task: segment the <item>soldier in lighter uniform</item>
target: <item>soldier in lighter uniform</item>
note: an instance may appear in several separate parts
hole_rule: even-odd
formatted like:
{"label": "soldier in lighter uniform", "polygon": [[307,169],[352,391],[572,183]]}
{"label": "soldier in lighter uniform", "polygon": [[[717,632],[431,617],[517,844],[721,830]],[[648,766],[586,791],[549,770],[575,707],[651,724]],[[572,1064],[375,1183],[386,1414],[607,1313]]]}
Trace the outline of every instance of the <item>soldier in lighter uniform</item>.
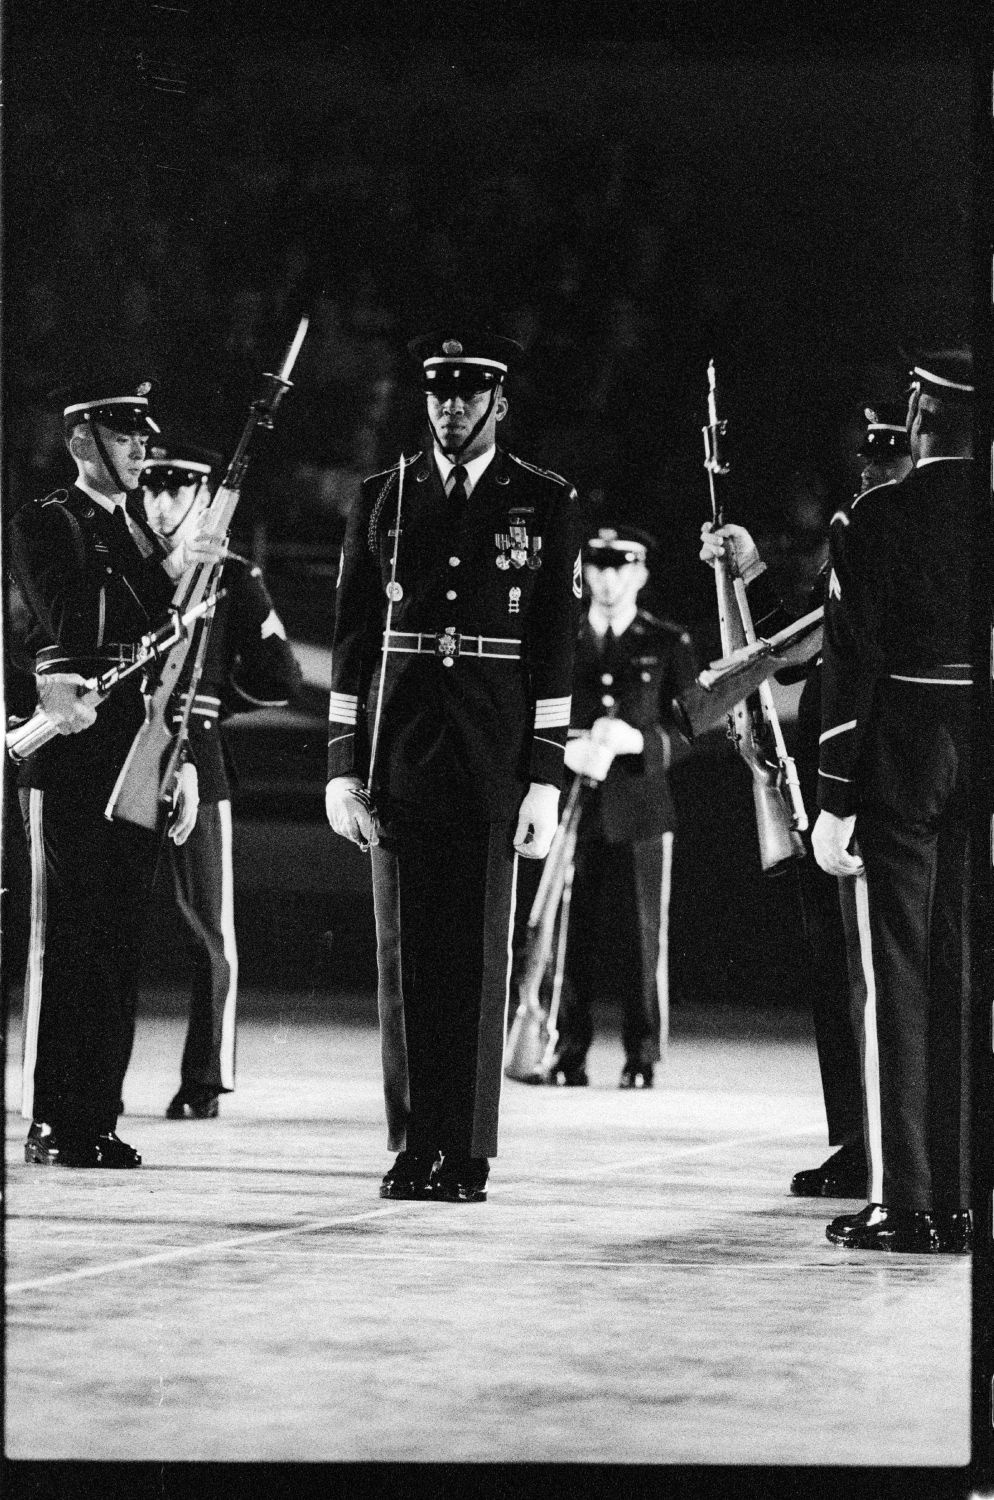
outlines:
{"label": "soldier in lighter uniform", "polygon": [[581,584],[577,496],[570,483],[498,447],[495,430],[508,411],[506,383],[523,351],[514,341],[487,332],[451,327],[413,341],[431,440],[425,451],[366,481],[348,523],[338,587],[330,707],[327,814],[334,831],[371,850],[378,951],[378,993],[389,1148],[400,1152],[381,1184],[382,1196],[476,1202],[486,1198],[490,1158],[495,1155],[509,986],[517,858],[544,858],[557,825]]}

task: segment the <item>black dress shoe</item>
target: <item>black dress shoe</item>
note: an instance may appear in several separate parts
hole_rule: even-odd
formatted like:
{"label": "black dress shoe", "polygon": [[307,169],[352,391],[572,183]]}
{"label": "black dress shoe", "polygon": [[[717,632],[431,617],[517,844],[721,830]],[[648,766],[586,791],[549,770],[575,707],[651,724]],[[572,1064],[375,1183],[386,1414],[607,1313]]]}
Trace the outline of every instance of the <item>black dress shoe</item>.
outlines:
{"label": "black dress shoe", "polygon": [[791,1180],[790,1193],[796,1196],[860,1198],[866,1193],[867,1170],[863,1146],[844,1145],[817,1168],[798,1171]]}
{"label": "black dress shoe", "polygon": [[972,1251],[972,1222],[970,1210],[961,1209],[953,1211],[935,1211],[934,1218],[939,1236],[939,1247],[941,1253],[968,1254]]}
{"label": "black dress shoe", "polygon": [[379,1190],[380,1197],[391,1199],[426,1199],[433,1196],[429,1186],[433,1168],[439,1158],[439,1153],[420,1153],[406,1150],[399,1153],[393,1165],[383,1177]]}
{"label": "black dress shoe", "polygon": [[653,1085],[653,1068],[652,1064],[626,1063],[620,1076],[619,1085],[620,1089],[651,1089]]}
{"label": "black dress shoe", "polygon": [[935,1254],[940,1250],[940,1240],[933,1213],[888,1207],[871,1203],[858,1213],[839,1216],[826,1227],[826,1236],[830,1241],[848,1248],[908,1253]]}
{"label": "black dress shoe", "polygon": [[25,1160],[27,1164],[48,1166],[57,1165],[82,1168],[87,1167],[96,1167],[100,1165],[99,1151],[92,1140],[86,1141],[58,1135],[45,1122],[32,1122],[25,1144]]}
{"label": "black dress shoe", "polygon": [[174,1120],[185,1119],[208,1119],[217,1118],[219,1111],[217,1093],[207,1090],[189,1090],[181,1088],[167,1106],[166,1118]]}
{"label": "black dress shoe", "polygon": [[484,1157],[450,1157],[442,1160],[432,1171],[430,1182],[430,1196],[434,1199],[451,1202],[481,1202],[487,1199],[486,1186],[489,1174],[489,1160]]}
{"label": "black dress shoe", "polygon": [[558,1087],[580,1087],[587,1086],[589,1081],[585,1068],[582,1064],[564,1064],[556,1062],[551,1065],[544,1075],[544,1080],[547,1084]]}
{"label": "black dress shoe", "polygon": [[99,1158],[97,1166],[110,1169],[127,1169],[136,1168],[142,1164],[142,1158],[138,1151],[120,1139],[114,1131],[106,1131],[97,1136],[95,1143]]}

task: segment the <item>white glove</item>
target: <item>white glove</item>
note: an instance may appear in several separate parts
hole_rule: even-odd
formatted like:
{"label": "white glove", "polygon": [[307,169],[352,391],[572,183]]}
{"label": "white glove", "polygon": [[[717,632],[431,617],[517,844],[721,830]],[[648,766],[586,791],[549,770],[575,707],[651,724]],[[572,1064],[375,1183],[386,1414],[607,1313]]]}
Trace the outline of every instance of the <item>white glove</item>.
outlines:
{"label": "white glove", "polygon": [[172,796],[172,811],[168,837],[178,846],[186,842],[195,827],[199,809],[199,782],[196,765],[186,761],[177,771]]}
{"label": "white glove", "polygon": [[379,842],[375,818],[364,800],[355,794],[364,788],[361,779],[353,774],[332,778],[326,787],[325,805],[328,822],[334,832],[357,844],[364,850]]}
{"label": "white glove", "polygon": [[614,752],[608,746],[595,744],[588,733],[568,740],[565,750],[565,764],[574,774],[586,777],[593,781],[600,782],[606,778],[614,757]]}
{"label": "white glove", "polygon": [[95,694],[90,698],[91,684],[78,673],[53,673],[35,676],[36,691],[41,708],[57,727],[59,734],[64,735],[76,734],[90,727],[97,717],[94,704],[99,700]]}
{"label": "white glove", "polygon": [[547,855],[558,825],[559,789],[549,784],[532,782],[521,803],[513,843],[516,852],[526,858],[542,859]]}
{"label": "white glove", "polygon": [[717,560],[730,558],[737,572],[746,584],[750,583],[764,571],[766,566],[762,560],[751,534],[742,526],[728,522],[716,530],[711,522],[704,522],[701,531],[702,548],[699,555],[701,560],[713,568]]}
{"label": "white glove", "polygon": [[223,536],[218,537],[210,529],[200,529],[193,536],[181,540],[163,559],[163,566],[170,577],[176,581],[193,567],[203,563],[223,562],[227,554],[227,542]]}
{"label": "white glove", "polygon": [[840,817],[823,810],[819,814],[812,832],[812,848],[818,865],[827,874],[844,877],[850,877],[862,874],[865,868],[859,856],[848,853],[848,847],[853,837],[856,820],[855,815]]}

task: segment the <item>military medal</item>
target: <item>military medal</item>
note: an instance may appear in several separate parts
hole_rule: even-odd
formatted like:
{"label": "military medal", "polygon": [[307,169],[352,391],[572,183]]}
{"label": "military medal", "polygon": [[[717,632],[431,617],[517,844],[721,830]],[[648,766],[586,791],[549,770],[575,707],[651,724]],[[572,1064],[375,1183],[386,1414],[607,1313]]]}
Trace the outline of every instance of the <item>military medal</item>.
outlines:
{"label": "military medal", "polygon": [[508,610],[508,614],[515,614],[519,612],[521,592],[520,586],[512,586],[509,591]]}

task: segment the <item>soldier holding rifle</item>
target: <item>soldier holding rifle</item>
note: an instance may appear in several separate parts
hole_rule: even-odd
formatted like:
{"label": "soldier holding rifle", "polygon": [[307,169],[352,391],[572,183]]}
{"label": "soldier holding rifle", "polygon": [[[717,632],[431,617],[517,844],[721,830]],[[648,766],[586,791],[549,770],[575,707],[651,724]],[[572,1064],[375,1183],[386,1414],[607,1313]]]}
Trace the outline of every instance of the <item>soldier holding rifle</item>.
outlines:
{"label": "soldier holding rifle", "polygon": [[[191,937],[194,959],[188,1030],[181,1063],[181,1085],[165,1111],[169,1119],[216,1118],[219,1095],[234,1090],[238,961],[234,919],[230,758],[221,725],[232,715],[263,707],[285,707],[300,687],[301,673],[257,566],[229,551],[220,577],[225,596],[212,617],[206,646],[187,665],[171,706],[170,719],[178,729],[191,693],[183,732],[189,736],[199,780],[199,815],[188,840],[171,844],[170,858],[177,903]],[[211,497],[211,479],[221,466],[220,454],[177,436],[152,442],[142,472],[144,513],[153,532],[165,548],[196,535]]]}
{"label": "soldier holding rifle", "polygon": [[496,430],[509,408],[505,385],[523,351],[513,340],[452,325],[410,344],[425,395],[430,441],[427,450],[366,481],[348,522],[337,595],[330,709],[327,812],[333,830],[371,852],[378,949],[380,1027],[389,1146],[400,1153],[379,1189],[383,1196],[473,1203],[486,1199],[490,1157],[495,1155],[509,984],[517,857],[544,858],[556,830],[581,583],[576,494],[569,483],[514,456],[496,444]]}
{"label": "soldier holding rifle", "polygon": [[989,682],[974,691],[971,558],[981,571],[984,621],[989,620],[990,495],[973,496],[973,362],[966,351],[945,351],[921,357],[912,372],[906,424],[915,468],[901,483],[870,490],[832,521],[825,620],[818,820],[811,837],[816,858],[826,872],[839,877],[854,958],[863,1067],[868,1183],[866,1208],[831,1221],[826,1236],[846,1248],[921,1253],[968,1251],[971,1240],[968,1145],[969,965],[968,935],[973,735],[989,736]]}
{"label": "soldier holding rifle", "polygon": [[[864,1192],[866,1176],[858,1035],[851,1016],[850,985],[838,885],[810,858],[797,863],[803,924],[810,960],[808,980],[829,1142],[835,1149],[821,1165],[796,1172],[789,1189],[796,1196],[858,1197]],[[790,617],[772,584],[751,534],[742,526],[728,522],[716,530],[709,521],[702,528],[701,559],[709,564],[731,551],[739,574],[747,583],[758,635],[769,637],[786,624]],[[865,410],[866,426],[858,454],[864,461],[860,491],[904,477],[910,467],[906,432],[896,410],[879,404]],[[817,801],[818,742],[821,725],[821,671],[817,653],[804,665],[777,672],[778,681],[804,683],[797,710],[796,761],[805,805],[814,810]],[[826,564],[813,584],[806,609],[823,602],[828,570]]]}
{"label": "soldier holding rifle", "polygon": [[620,521],[617,527],[602,527],[584,549],[584,574],[592,598],[578,637],[570,734],[565,761],[572,772],[597,784],[587,792],[579,821],[556,1049],[540,1081],[561,1086],[587,1085],[585,1059],[593,1037],[592,1008],[597,977],[594,959],[605,950],[606,905],[611,909],[605,951],[625,954],[622,1037],[625,1055],[620,1088],[649,1089],[668,1034],[668,916],[675,812],[667,778],[671,764],[687,747],[673,702],[695,680],[696,668],[690,636],[679,626],[655,618],[636,604],[649,577],[648,562],[653,539],[638,527]]}
{"label": "soldier holding rifle", "polygon": [[[78,469],[73,488],[21,507],[10,524],[10,562],[29,616],[18,664],[34,674],[39,701],[59,733],[24,761],[19,775],[20,799],[31,859],[32,887],[30,942],[25,993],[22,1113],[32,1121],[24,1152],[29,1164],[108,1168],[136,1168],[142,1157],[116,1134],[141,933],[156,857],[155,834],[104,817],[109,792],[145,713],[139,680],[130,676],[99,708],[87,700],[87,682],[109,665],[127,659],[139,638],[162,620],[177,580],[192,563],[215,556],[216,543],[199,535],[165,554],[141,518],[128,513],[125,501],[138,489],[148,436],[158,430],[149,412],[149,382],[134,383],[113,372],[96,372],[55,394],[67,447]],[[170,838],[177,844],[187,839],[197,817],[197,768],[184,764],[172,790]]]}

